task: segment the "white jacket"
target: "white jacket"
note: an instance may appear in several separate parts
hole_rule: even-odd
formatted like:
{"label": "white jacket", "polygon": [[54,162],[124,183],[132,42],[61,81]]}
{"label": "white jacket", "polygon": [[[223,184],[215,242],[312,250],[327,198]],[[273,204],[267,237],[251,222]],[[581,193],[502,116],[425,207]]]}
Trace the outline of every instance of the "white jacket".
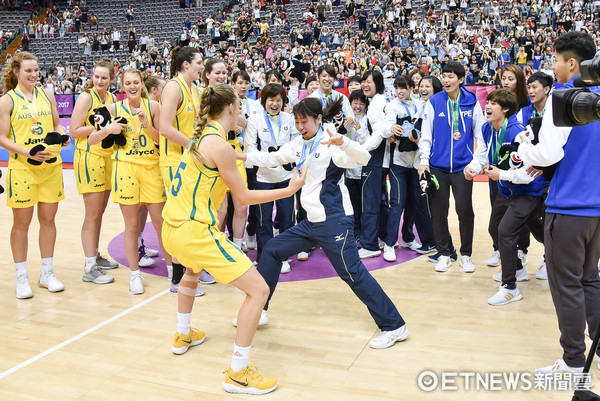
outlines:
{"label": "white jacket", "polygon": [[[386,108],[386,120],[394,126],[396,123],[396,119],[406,117],[409,113],[413,119],[418,118],[423,108],[423,103],[417,99],[417,101],[403,102],[396,98],[389,102]],[[392,163],[404,167],[414,167],[414,166],[418,167],[420,160],[418,156],[419,151],[401,152],[396,149],[393,151]],[[398,141],[396,141],[396,146],[398,146]]]}
{"label": "white jacket", "polygon": [[[351,106],[348,98],[344,95],[336,90],[332,90],[330,97],[332,102],[337,101],[340,97],[343,98],[342,108],[344,117],[350,117],[354,118],[355,116]],[[324,109],[326,106],[326,96],[322,92],[320,88],[311,93],[308,97],[320,99]]]}
{"label": "white jacket", "polygon": [[[282,146],[279,151],[271,153],[255,152],[247,154],[247,162],[259,166],[276,166],[292,162],[298,163],[305,148],[306,161],[308,168],[306,179],[301,195],[301,203],[307,213],[307,219],[311,222],[322,222],[329,219],[353,215],[353,211],[348,191],[344,183],[344,169],[366,165],[370,157],[369,153],[356,142],[345,137],[342,146],[328,145],[318,143],[313,153],[309,155],[310,149],[317,136],[305,141],[301,136]],[[327,128],[331,129],[331,125],[324,125],[321,141],[325,141],[329,139]]]}
{"label": "white jacket", "polygon": [[[356,130],[353,126],[348,129],[348,133],[346,135],[348,138],[359,143],[359,144],[363,145],[369,137],[367,125],[367,113],[356,117],[361,126],[359,130]],[[353,179],[361,179],[362,170],[362,166],[352,168],[348,168],[346,171],[346,177]]]}

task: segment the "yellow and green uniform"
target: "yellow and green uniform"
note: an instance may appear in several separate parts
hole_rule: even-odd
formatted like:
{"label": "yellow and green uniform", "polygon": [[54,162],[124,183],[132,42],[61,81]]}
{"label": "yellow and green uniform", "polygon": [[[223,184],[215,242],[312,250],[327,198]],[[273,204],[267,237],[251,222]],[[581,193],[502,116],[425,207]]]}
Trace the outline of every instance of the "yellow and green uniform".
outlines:
{"label": "yellow and green uniform", "polygon": [[[64,194],[62,174],[62,161],[59,154],[55,163],[43,163],[37,166],[29,164],[26,156],[10,152],[9,157],[7,183],[7,205],[14,208],[25,208],[33,206],[39,202],[50,203],[56,203],[64,198]],[[31,148],[42,142],[48,132],[54,131],[54,125],[52,113],[52,104],[46,93],[42,89],[35,87],[32,101],[27,100],[18,87],[5,94],[11,98],[13,105],[10,115],[9,139],[18,145],[27,148]],[[34,124],[38,127],[36,131],[31,131]]]}
{"label": "yellow and green uniform", "polygon": [[[176,113],[172,126],[184,135],[189,138],[193,136],[195,128],[195,122],[200,110],[200,101],[198,88],[193,83],[191,90],[184,79],[181,74],[171,80],[175,82],[179,85],[181,92],[181,102],[178,107]],[[169,188],[175,172],[185,148],[185,147],[171,141],[161,135],[160,140],[160,167],[164,182],[167,188]]]}
{"label": "yellow and green uniform", "polygon": [[[124,117],[129,121],[124,133],[127,141],[123,147],[115,146],[112,156],[114,161],[112,179],[112,201],[118,203],[128,205],[143,203],[163,203],[166,198],[164,187],[160,173],[158,152],[153,139],[148,130],[131,111],[127,100],[115,103],[115,118]],[[153,119],[149,100],[143,98],[140,105],[152,125]],[[134,141],[137,137],[138,147],[134,148]]]}
{"label": "yellow and green uniform", "polygon": [[[197,162],[189,151],[185,151],[175,172],[163,213],[164,220],[162,234],[163,244],[168,252],[179,259],[180,263],[198,272],[204,268],[220,282],[227,283],[241,276],[251,267],[252,263],[241,250],[222,233],[218,229],[218,210],[226,194],[227,187],[216,168],[211,168]],[[222,126],[213,120],[203,131],[199,141],[210,135],[217,135],[225,139],[227,135]]]}
{"label": "yellow and green uniform", "polygon": [[[111,189],[112,162],[111,157],[114,148],[103,149],[100,143],[90,146],[88,142],[88,136],[75,138],[74,170],[78,192],[81,194],[87,193],[102,192]],[[91,126],[89,119],[94,113],[94,109],[115,103],[117,100],[114,94],[107,92],[105,101],[103,102],[96,90],[92,88],[89,93],[91,98],[91,103],[84,121],[84,127]]]}

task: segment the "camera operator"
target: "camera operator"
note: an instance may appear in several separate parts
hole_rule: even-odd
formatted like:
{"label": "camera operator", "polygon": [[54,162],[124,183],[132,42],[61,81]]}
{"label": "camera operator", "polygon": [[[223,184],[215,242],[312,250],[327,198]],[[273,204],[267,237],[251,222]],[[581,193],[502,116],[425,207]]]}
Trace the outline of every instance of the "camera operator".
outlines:
{"label": "camera operator", "polygon": [[[585,363],[585,326],[587,321],[591,337],[595,336],[600,320],[600,279],[597,266],[600,255],[600,186],[591,182],[590,178],[600,172],[600,122],[574,127],[556,127],[553,118],[554,113],[552,101],[546,107],[537,145],[522,143],[519,147],[519,154],[524,163],[536,166],[549,166],[558,163],[550,185],[546,205],[546,214],[544,236],[549,285],[557,316],[561,334],[560,343],[563,349],[563,356],[553,365],[538,369],[534,373],[544,375],[550,379],[561,373],[581,374]],[[574,88],[573,80],[580,76],[580,65],[582,61],[593,58],[596,50],[594,41],[587,33],[572,31],[561,36],[556,40],[554,70],[559,83],[564,84],[563,88]]]}

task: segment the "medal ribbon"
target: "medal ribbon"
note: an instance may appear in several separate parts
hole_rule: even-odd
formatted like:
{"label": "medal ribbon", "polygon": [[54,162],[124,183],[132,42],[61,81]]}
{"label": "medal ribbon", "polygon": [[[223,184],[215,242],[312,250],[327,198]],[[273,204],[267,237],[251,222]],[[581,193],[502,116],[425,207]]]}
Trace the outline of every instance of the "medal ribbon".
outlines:
{"label": "medal ribbon", "polygon": [[38,124],[38,117],[36,100],[37,98],[37,88],[34,87],[34,92],[32,97],[32,101],[29,101],[21,90],[19,86],[17,85],[14,90],[24,98],[25,100],[31,115],[32,122],[32,126]]}
{"label": "medal ribbon", "polygon": [[452,135],[454,135],[454,133],[459,132],[460,109],[460,91],[455,102],[451,100],[452,99],[449,99],[449,103],[451,112],[452,124]]}
{"label": "medal ribbon", "polygon": [[505,119],[500,130],[496,139],[492,155],[492,164],[495,165],[497,164],[498,160],[499,153],[499,149],[504,140],[504,139],[506,132],[508,120],[506,117]]}
{"label": "medal ribbon", "polygon": [[299,161],[297,164],[298,173],[305,162],[308,164],[308,160],[312,154],[316,151],[316,149],[321,141],[321,136],[322,138],[323,130],[320,126],[319,130],[313,139],[313,141],[310,147],[308,155],[306,155],[307,145],[308,141],[304,141],[301,156]]}
{"label": "medal ribbon", "polygon": [[[128,99],[124,99],[124,106],[128,111],[131,117],[130,122],[132,127],[134,148],[137,148],[139,145],[139,138],[142,127],[142,124],[138,116],[133,111],[129,104]],[[142,106],[142,104],[139,105]]]}
{"label": "medal ribbon", "polygon": [[331,94],[324,97],[324,96],[320,88],[317,90],[319,91],[319,95],[321,99],[323,107],[325,108],[327,106],[327,102],[331,97],[332,96]]}
{"label": "medal ribbon", "polygon": [[194,119],[198,118],[199,112],[199,101],[197,105],[196,100],[197,99],[193,95],[190,88],[184,79],[182,74],[179,74],[176,79],[178,79],[183,85],[186,89],[186,94],[187,92],[188,96],[194,107]]}
{"label": "medal ribbon", "polygon": [[[278,143],[279,138],[281,131],[282,124],[282,120],[281,115],[279,115],[278,132],[276,137],[274,133],[273,128],[271,124],[270,118],[265,109],[264,113],[264,117],[268,128],[272,138],[276,145],[274,146],[279,146]],[[277,118],[277,115],[272,117]]]}

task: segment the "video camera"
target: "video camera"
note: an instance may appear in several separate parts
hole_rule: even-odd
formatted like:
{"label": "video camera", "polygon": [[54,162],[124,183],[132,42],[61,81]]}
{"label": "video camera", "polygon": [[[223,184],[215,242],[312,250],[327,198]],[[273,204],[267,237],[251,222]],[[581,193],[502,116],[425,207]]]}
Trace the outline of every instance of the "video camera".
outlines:
{"label": "video camera", "polygon": [[[581,76],[573,81],[576,88],[557,90],[553,92],[552,100],[553,110],[553,121],[556,126],[569,127],[580,126],[595,122],[600,120],[600,79],[600,57],[594,57],[593,59],[584,61],[580,64]],[[586,87],[594,87],[591,90]]]}

